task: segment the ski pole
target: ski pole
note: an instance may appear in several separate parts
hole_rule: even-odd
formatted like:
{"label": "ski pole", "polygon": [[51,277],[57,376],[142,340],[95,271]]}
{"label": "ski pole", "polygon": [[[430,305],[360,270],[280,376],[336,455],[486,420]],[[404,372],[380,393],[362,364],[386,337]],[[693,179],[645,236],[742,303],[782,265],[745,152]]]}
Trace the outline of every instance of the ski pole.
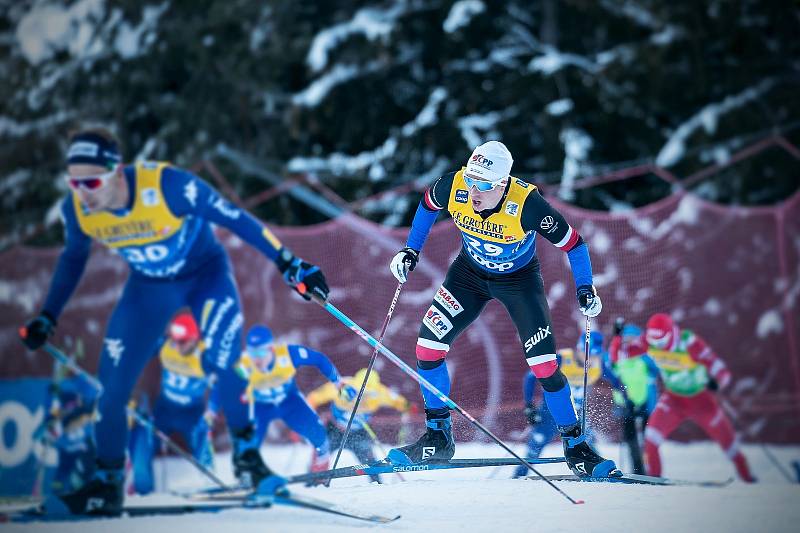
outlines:
{"label": "ski pole", "polygon": [[[433,394],[449,408],[457,411],[469,421],[530,470],[573,504],[583,504],[585,500],[575,500],[558,487],[550,480],[542,474],[525,459],[516,453],[492,432],[465,410],[409,366],[393,352],[383,345],[328,301],[323,300],[312,293],[311,298],[337,319],[379,351],[410,377]],[[296,286],[299,293],[306,294],[306,286],[301,283]]]}
{"label": "ski pole", "polygon": [[583,403],[581,411],[581,433],[585,435],[586,427],[586,413],[588,405],[588,370],[590,358],[589,359],[591,325],[589,316],[586,316],[585,329],[584,358],[583,367],[584,365],[583,388]]}
{"label": "ski pole", "polygon": [[[331,469],[336,468],[350,432],[353,420],[357,412],[362,397],[366,387],[371,370],[377,357],[378,350],[376,346],[372,353],[364,378],[357,396],[340,443],[333,465]],[[378,344],[382,341],[402,289],[403,283],[399,283],[393,297],[387,314],[383,323],[379,337]],[[330,487],[331,477],[325,483],[326,487]]]}
{"label": "ski pole", "polygon": [[[222,488],[230,490],[233,489],[207,468],[196,460],[194,457],[183,450],[169,437],[160,430],[154,426],[154,424],[141,414],[134,409],[128,411],[131,416],[139,423],[150,430],[170,449],[188,461],[207,477]],[[97,390],[100,395],[103,391],[103,387],[99,380],[87,372],[60,350],[49,343],[45,343],[43,347],[45,351],[76,374],[79,375]]]}

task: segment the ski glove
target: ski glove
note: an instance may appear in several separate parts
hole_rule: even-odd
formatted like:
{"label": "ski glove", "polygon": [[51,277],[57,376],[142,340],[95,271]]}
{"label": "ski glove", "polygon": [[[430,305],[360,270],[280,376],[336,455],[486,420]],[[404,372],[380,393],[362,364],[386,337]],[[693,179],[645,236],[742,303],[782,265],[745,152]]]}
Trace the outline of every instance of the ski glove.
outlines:
{"label": "ski glove", "polygon": [[53,335],[56,325],[56,320],[44,310],[40,315],[28,322],[20,331],[22,341],[29,350],[36,350],[46,343],[49,338]]}
{"label": "ski glove", "polygon": [[413,271],[418,261],[419,253],[418,251],[408,247],[404,247],[395,255],[390,264],[390,270],[396,279],[401,283],[405,283],[407,280],[408,271]]}
{"label": "ski glove", "polygon": [[621,335],[625,325],[625,320],[624,318],[620,316],[615,319],[614,326],[614,336],[618,336]]}
{"label": "ski glove", "polygon": [[[291,261],[284,265],[282,272],[285,282],[299,292],[305,300],[310,300],[313,294],[324,300],[328,299],[329,289],[324,276],[319,267],[310,264],[297,257],[292,257]],[[297,287],[301,283],[305,284],[306,291],[302,294]]]}
{"label": "ski glove", "polygon": [[339,387],[339,395],[341,399],[347,402],[350,402],[354,400],[358,394],[358,392],[353,386],[346,384],[341,384]]}
{"label": "ski glove", "polygon": [[592,317],[599,315],[602,309],[602,303],[593,285],[582,285],[577,288],[577,297],[581,311],[585,316]]}

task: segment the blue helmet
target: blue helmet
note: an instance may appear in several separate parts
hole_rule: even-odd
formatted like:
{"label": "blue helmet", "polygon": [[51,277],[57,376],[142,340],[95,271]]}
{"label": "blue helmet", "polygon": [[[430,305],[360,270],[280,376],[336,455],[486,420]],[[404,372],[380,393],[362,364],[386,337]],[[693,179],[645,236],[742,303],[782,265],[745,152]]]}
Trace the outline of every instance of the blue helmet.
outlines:
{"label": "blue helmet", "polygon": [[642,332],[641,328],[633,324],[626,324],[623,328],[620,335],[624,338],[636,338],[640,336]]}
{"label": "blue helmet", "polygon": [[[601,332],[595,331],[591,331],[589,338],[589,349],[590,355],[594,355],[603,353],[603,346],[604,338]],[[585,335],[582,335],[578,340],[576,347],[578,351],[583,351],[585,347]]]}
{"label": "blue helmet", "polygon": [[249,329],[246,338],[246,344],[248,348],[253,348],[262,347],[273,342],[273,333],[269,328],[263,325],[257,324]]}

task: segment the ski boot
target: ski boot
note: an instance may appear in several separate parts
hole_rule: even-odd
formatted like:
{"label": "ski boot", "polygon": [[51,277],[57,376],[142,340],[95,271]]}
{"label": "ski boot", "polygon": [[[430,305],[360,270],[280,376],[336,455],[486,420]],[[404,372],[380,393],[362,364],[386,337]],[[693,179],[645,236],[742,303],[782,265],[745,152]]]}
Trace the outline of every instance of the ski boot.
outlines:
{"label": "ski boot", "polygon": [[411,465],[426,462],[447,462],[453,457],[455,450],[455,445],[452,433],[451,417],[447,408],[439,408],[437,409],[426,409],[426,421],[427,431],[415,443],[402,447],[390,450],[387,459],[397,464]]}
{"label": "ski boot", "polygon": [[[314,448],[313,451],[311,463],[309,467],[309,472],[313,473],[318,472],[323,472],[329,470],[330,460],[329,446],[327,442],[318,448]],[[305,486],[311,486],[323,484],[327,481],[323,479],[309,481]]]}
{"label": "ski boot", "polygon": [[623,474],[615,465],[614,461],[601,457],[586,441],[586,436],[582,434],[580,424],[576,424],[562,430],[562,438],[564,450],[564,454],[567,464],[574,474],[580,477],[619,477]]}
{"label": "ski boot", "polygon": [[233,433],[233,454],[232,458],[235,476],[241,485],[252,488],[256,493],[266,495],[273,495],[285,490],[286,480],[282,477],[275,474],[264,462],[259,452],[259,444],[256,440],[255,432],[252,426],[248,426],[243,429]]}
{"label": "ski boot", "polygon": [[112,516],[118,516],[122,514],[124,493],[124,460],[118,464],[105,464],[99,461],[94,476],[85,484],[75,491],[51,496],[46,501],[44,506],[48,514],[66,514]]}

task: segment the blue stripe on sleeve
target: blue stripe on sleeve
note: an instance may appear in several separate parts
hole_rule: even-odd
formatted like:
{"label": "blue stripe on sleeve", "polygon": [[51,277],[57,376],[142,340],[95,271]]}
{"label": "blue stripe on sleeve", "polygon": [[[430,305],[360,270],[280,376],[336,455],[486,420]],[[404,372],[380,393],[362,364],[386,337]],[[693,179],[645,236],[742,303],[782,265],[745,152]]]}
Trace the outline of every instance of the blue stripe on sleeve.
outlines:
{"label": "blue stripe on sleeve", "polygon": [[407,241],[406,246],[418,251],[421,251],[431,229],[437,218],[439,212],[428,209],[424,204],[424,198],[419,204],[413,220],[411,229]]}
{"label": "blue stripe on sleeve", "polygon": [[593,284],[592,267],[587,245],[583,243],[570,250],[567,254],[575,283],[576,287]]}

